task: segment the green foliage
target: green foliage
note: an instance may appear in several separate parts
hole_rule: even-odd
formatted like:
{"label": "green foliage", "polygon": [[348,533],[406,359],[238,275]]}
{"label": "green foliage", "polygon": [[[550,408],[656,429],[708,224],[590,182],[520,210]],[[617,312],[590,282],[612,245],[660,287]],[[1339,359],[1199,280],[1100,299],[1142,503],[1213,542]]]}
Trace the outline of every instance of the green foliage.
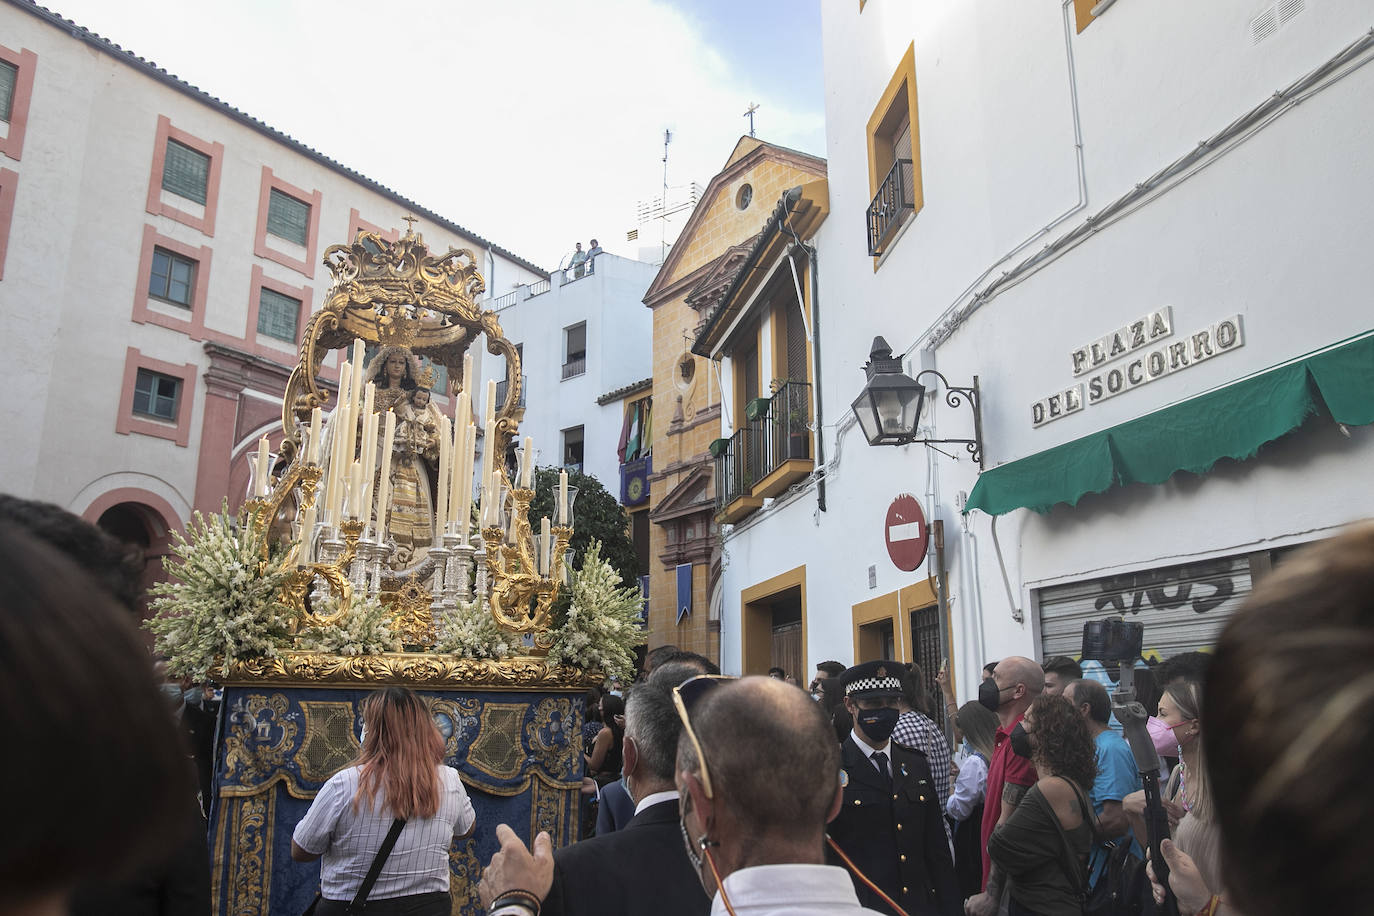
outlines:
{"label": "green foliage", "polygon": [[601,557],[599,542],[593,541],[584,556],[582,568],[573,573],[570,604],[562,623],[552,631],[553,641],[549,654],[549,662],[589,669],[599,669],[611,677],[627,679],[634,673],[634,647],[643,641],[643,632],[639,629],[641,598],[638,586],[621,587],[621,578],[612,565]]}
{"label": "green foliage", "polygon": [[507,633],[500,628],[487,605],[475,599],[470,601],[459,601],[455,612],[438,623],[435,651],[470,659],[500,659],[512,653]]}
{"label": "green foliage", "polygon": [[[570,544],[575,553],[574,566],[578,568],[592,541],[600,541],[602,556],[618,574],[621,585],[637,584],[639,572],[637,556],[629,533],[629,520],[627,514],[616,498],[593,476],[569,470],[569,486],[578,488],[578,495],[573,505],[574,531]],[[533,531],[540,531],[540,519],[547,516],[553,519],[560,468],[537,468],[535,474],[535,494],[528,513]]]}
{"label": "green foliage", "polygon": [[[402,650],[401,640],[391,632],[389,610],[375,597],[354,592],[348,613],[342,618],[326,626],[312,626],[304,628],[297,636],[296,644],[298,648],[346,656],[368,655]],[[315,613],[320,616],[330,616],[337,612],[339,600],[332,593],[315,602]]]}
{"label": "green foliage", "polygon": [[289,573],[280,568],[280,556],[273,556],[265,565],[261,563],[262,540],[252,528],[240,525],[225,510],[206,519],[197,511],[188,527],[189,539],[173,530],[172,556],[164,559],[164,567],[174,580],[150,588],[151,608],[156,614],[144,624],[155,636],[156,651],[167,656],[171,673],[205,681],[215,660],[222,660],[221,673],[226,674],[232,661],[255,656],[275,656],[278,647],[287,644],[289,628],[296,612],[279,598]]}

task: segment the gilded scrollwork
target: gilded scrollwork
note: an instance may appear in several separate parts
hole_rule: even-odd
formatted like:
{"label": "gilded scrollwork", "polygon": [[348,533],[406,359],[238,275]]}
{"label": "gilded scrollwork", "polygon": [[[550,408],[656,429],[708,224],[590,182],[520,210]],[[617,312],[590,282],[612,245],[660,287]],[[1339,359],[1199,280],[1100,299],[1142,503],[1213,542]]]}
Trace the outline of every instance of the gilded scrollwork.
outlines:
{"label": "gilded scrollwork", "polygon": [[291,711],[290,704],[284,695],[277,693],[272,695],[250,694],[227,712],[228,722],[221,764],[224,782],[231,785],[252,786],[265,780],[269,774],[284,768],[294,751],[299,730],[300,713]]}
{"label": "gilded scrollwork", "polygon": [[572,700],[568,698],[546,698],[536,706],[533,717],[525,724],[525,739],[533,755],[551,776],[568,778],[577,771],[574,756],[580,748],[580,741],[574,740],[573,730],[576,725]]}
{"label": "gilded scrollwork", "polygon": [[388,685],[392,684],[419,687],[499,688],[539,690],[588,687],[599,684],[604,676],[599,672],[549,664],[545,658],[515,657],[498,660],[480,660],[428,653],[387,653],[365,656],[340,656],[301,650],[286,650],[272,657],[260,657],[238,660],[230,664],[228,673],[221,681],[226,684],[301,686]]}
{"label": "gilded scrollwork", "polygon": [[235,838],[233,855],[228,882],[228,913],[232,916],[259,916],[265,912],[268,895],[268,879],[271,873],[272,836],[275,824],[275,793],[268,792],[264,794],[235,800],[235,814],[232,834]]}
{"label": "gilded scrollwork", "polygon": [[474,697],[458,697],[454,698],[429,698],[430,710],[445,742],[445,760],[461,761],[465,755],[466,749],[476,737],[480,726],[481,701]]}

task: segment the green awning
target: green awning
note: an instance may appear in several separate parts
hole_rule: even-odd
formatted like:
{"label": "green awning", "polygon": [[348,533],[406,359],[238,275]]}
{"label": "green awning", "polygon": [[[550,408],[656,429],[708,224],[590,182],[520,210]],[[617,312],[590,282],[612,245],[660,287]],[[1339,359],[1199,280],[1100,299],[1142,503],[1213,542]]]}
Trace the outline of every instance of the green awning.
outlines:
{"label": "green awning", "polygon": [[1374,423],[1374,332],[1288,363],[1153,413],[983,472],[969,496],[964,511],[980,510],[996,516],[1024,507],[1043,513],[1060,503],[1076,504],[1084,495],[1131,483],[1161,484],[1179,470],[1203,475],[1221,458],[1243,460],[1254,456],[1261,446],[1297,428],[1309,416],[1324,409],[1338,422],[1353,426]]}

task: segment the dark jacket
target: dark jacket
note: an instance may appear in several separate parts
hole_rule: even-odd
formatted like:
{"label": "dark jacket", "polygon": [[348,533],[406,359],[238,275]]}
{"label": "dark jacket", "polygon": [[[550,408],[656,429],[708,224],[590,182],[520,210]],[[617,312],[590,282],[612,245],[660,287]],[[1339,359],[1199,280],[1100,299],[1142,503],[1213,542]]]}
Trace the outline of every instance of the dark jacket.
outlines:
{"label": "dark jacket", "polygon": [[[891,787],[850,736],[842,744],[842,766],[847,778],[841,811],[829,825],[829,834],[860,870],[912,916],[961,916],[963,907],[942,821],[943,812],[926,757],[919,751],[891,742],[887,749],[893,776]],[[884,912],[892,912],[882,899],[856,878],[854,884],[862,905]],[[831,864],[844,864],[830,851]]]}
{"label": "dark jacket", "polygon": [[550,893],[541,910],[541,916],[641,916],[650,912],[655,916],[706,916],[712,907],[687,856],[679,824],[678,803],[672,799],[651,806],[632,818],[624,828],[607,835],[590,838],[555,851],[555,875]]}

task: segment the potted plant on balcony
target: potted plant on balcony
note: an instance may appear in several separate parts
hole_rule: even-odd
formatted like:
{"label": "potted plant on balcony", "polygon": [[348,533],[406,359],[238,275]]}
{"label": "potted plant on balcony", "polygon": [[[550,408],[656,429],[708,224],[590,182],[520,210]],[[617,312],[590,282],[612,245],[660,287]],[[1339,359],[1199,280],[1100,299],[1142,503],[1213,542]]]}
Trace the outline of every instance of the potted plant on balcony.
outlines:
{"label": "potted plant on balcony", "polygon": [[725,453],[729,445],[730,440],[727,438],[719,438],[710,442],[709,451],[713,458],[719,458]]}
{"label": "potted plant on balcony", "polygon": [[745,413],[748,420],[755,421],[762,419],[767,413],[771,402],[771,398],[759,397],[746,402]]}
{"label": "potted plant on balcony", "polygon": [[807,412],[804,405],[797,404],[791,406],[785,417],[788,445],[787,458],[808,458],[808,446],[809,434]]}

